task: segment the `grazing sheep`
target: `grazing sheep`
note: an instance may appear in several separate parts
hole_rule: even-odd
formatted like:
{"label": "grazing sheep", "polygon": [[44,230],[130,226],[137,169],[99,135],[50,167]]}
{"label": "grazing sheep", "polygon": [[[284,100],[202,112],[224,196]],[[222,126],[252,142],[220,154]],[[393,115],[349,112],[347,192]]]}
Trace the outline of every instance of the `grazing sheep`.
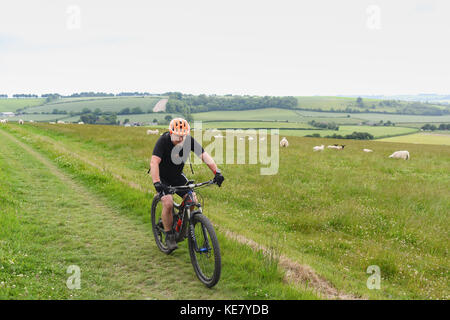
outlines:
{"label": "grazing sheep", "polygon": [[313,151],[323,151],[324,149],[324,145],[320,145],[322,146],[317,146],[313,147]]}
{"label": "grazing sheep", "polygon": [[83,125],[84,123],[85,122],[82,121],[78,122],[79,125]]}
{"label": "grazing sheep", "polygon": [[364,152],[373,152],[373,150],[369,149],[363,149]]}
{"label": "grazing sheep", "polygon": [[54,122],[49,122],[49,124],[57,124]]}
{"label": "grazing sheep", "polygon": [[2,119],[1,118],[0,123],[5,124],[7,123],[6,119]]}
{"label": "grazing sheep", "polygon": [[21,125],[25,124],[24,123],[24,120],[23,119],[19,119],[18,123]]}
{"label": "grazing sheep", "polygon": [[65,124],[65,122],[61,120],[59,120],[58,119],[57,124]]}
{"label": "grazing sheep", "polygon": [[29,123],[34,123],[34,121],[33,120],[29,120]]}
{"label": "grazing sheep", "polygon": [[283,137],[281,141],[280,142],[280,146],[283,147],[287,147],[289,146],[288,139],[287,141],[286,137]]}
{"label": "grazing sheep", "polygon": [[155,130],[147,130],[147,135],[156,134],[154,135],[159,134],[159,130],[157,129]]}
{"label": "grazing sheep", "polygon": [[331,145],[327,146],[327,148],[340,150],[344,149],[345,145],[343,145],[333,144],[335,145]]}
{"label": "grazing sheep", "polygon": [[400,159],[408,160],[410,159],[410,155],[408,151],[397,151],[395,152],[389,156],[389,158]]}

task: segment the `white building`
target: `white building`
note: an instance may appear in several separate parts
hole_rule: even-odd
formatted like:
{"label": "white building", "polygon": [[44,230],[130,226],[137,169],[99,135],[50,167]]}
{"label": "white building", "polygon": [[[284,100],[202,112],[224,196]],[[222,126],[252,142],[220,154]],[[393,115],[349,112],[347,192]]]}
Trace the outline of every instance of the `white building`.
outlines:
{"label": "white building", "polygon": [[16,115],[12,112],[2,112],[1,114],[0,112],[0,116],[5,117],[12,117]]}

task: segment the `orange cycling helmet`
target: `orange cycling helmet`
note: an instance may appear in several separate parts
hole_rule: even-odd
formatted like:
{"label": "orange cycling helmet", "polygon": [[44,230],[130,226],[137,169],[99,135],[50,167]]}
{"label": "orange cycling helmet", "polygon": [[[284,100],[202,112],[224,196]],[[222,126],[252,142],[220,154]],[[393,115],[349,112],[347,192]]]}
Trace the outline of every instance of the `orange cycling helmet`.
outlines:
{"label": "orange cycling helmet", "polygon": [[169,133],[181,136],[185,136],[189,134],[190,132],[190,127],[188,123],[185,119],[179,118],[174,118],[176,119],[172,119],[169,125]]}

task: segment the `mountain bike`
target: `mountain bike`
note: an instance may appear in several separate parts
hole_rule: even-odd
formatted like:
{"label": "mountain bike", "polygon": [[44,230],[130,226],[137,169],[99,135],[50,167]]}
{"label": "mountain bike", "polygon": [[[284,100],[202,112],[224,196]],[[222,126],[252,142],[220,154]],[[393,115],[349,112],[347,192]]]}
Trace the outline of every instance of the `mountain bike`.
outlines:
{"label": "mountain bike", "polygon": [[[187,185],[181,186],[168,186],[169,193],[173,194],[178,191],[185,190],[189,191],[185,199],[178,205],[175,200],[172,212],[173,218],[173,228],[177,243],[188,239],[188,244],[191,261],[197,276],[201,282],[210,288],[217,284],[220,278],[221,270],[221,258],[218,240],[212,224],[208,218],[202,213],[202,204],[196,201],[193,196],[192,191],[198,188],[215,184],[213,180],[195,184],[194,181],[189,181]],[[168,248],[165,243],[165,239],[166,235],[162,221],[162,206],[160,193],[153,197],[151,212],[152,230],[158,247],[164,254],[169,254],[173,251]]]}

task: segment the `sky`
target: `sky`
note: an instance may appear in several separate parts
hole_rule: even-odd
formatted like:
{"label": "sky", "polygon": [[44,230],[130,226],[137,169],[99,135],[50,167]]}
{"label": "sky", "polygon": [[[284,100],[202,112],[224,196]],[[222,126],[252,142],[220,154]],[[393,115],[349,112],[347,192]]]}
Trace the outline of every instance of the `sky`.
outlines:
{"label": "sky", "polygon": [[207,0],[126,1],[82,0],[1,0],[0,5],[0,93],[53,93],[68,94],[85,91],[97,91],[118,93],[124,91],[146,91],[152,93],[161,93],[169,91],[197,94],[304,95],[386,95],[431,93],[450,94],[450,1],[444,0],[326,0],[304,1],[229,0],[225,1]]}

